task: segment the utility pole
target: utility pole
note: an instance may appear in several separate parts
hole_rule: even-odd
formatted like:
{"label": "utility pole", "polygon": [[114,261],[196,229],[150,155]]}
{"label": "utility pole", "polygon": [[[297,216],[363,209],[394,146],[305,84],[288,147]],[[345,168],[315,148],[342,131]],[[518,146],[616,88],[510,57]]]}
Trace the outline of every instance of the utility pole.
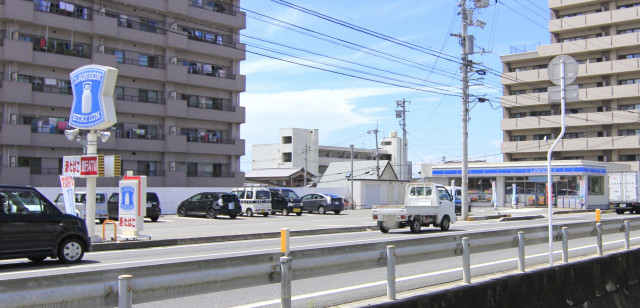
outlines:
{"label": "utility pole", "polygon": [[375,134],[375,150],[376,164],[377,179],[379,179],[380,175],[379,159],[378,148],[378,132],[379,132],[378,128],[378,124],[376,121],[376,129],[367,131],[368,134]]}
{"label": "utility pole", "polygon": [[354,173],[353,175],[354,169],[354,145],[352,144],[350,145],[351,153],[351,171],[350,176],[351,184],[350,182],[351,189],[350,200],[349,200],[352,205],[354,201],[354,190],[353,192],[354,186],[354,181],[353,183],[354,177]]}
{"label": "utility pole", "polygon": [[400,180],[404,180],[408,172],[407,146],[406,137],[406,103],[410,103],[410,101],[406,101],[403,97],[402,101],[397,101],[397,106],[401,108],[401,110],[396,110],[396,118],[401,118],[401,122],[400,125],[402,129],[403,134],[402,136],[401,155],[399,167]]}
{"label": "utility pole", "polygon": [[306,189],[307,185],[307,179],[308,157],[309,147],[305,142],[305,146],[304,150],[305,154],[305,159],[304,176],[304,186]]}
{"label": "utility pole", "polygon": [[[461,118],[462,122],[462,157],[461,186],[462,198],[461,202],[462,212],[462,220],[467,220],[469,213],[468,182],[468,147],[469,95],[469,73],[473,68],[473,62],[468,59],[469,55],[474,53],[473,35],[467,35],[467,26],[476,26],[483,28],[486,23],[479,19],[474,22],[472,9],[467,9],[466,0],[460,0],[459,6],[462,23],[462,30],[461,34],[453,34],[451,35],[459,37],[462,49],[462,62],[461,66],[462,80],[462,114]],[[476,1],[476,8],[482,8],[488,6],[488,1]]]}

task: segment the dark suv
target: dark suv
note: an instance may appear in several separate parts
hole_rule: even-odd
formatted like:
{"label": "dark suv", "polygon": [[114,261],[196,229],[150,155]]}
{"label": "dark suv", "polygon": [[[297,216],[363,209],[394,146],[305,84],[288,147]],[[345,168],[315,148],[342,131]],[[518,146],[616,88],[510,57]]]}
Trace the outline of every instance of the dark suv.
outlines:
{"label": "dark suv", "polygon": [[[150,219],[154,222],[158,221],[161,214],[161,210],[159,198],[155,192],[147,192],[146,195],[147,202],[146,209],[146,217]],[[109,219],[114,220],[118,220],[119,193],[113,193],[109,198],[107,206],[108,210],[108,215]]]}
{"label": "dark suv", "polygon": [[0,259],[27,258],[34,262],[42,262],[46,257],[56,258],[63,263],[75,263],[81,260],[85,252],[90,250],[91,241],[89,237],[86,225],[84,220],[73,215],[64,214],[36,189],[30,186],[22,186],[0,185]]}
{"label": "dark suv", "polygon": [[302,214],[302,201],[294,191],[290,189],[286,188],[269,188],[271,194],[272,214],[279,212],[286,216],[290,213],[294,213],[299,216],[303,215]]}
{"label": "dark suv", "polygon": [[209,218],[217,218],[218,215],[228,215],[232,220],[242,213],[242,209],[240,201],[236,195],[231,193],[215,192],[203,192],[194,195],[181,202],[177,209],[177,214],[182,217],[192,215],[205,216]]}

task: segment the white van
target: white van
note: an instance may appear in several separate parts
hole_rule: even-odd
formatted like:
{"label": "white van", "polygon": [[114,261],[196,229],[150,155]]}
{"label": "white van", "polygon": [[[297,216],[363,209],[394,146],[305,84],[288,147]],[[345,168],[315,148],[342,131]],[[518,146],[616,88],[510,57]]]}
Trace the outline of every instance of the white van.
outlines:
{"label": "white van", "polygon": [[256,214],[261,214],[266,217],[267,217],[272,210],[271,197],[271,193],[267,187],[259,186],[244,186],[246,187],[232,189],[230,193],[236,194],[241,202],[243,213],[250,217]]}
{"label": "white van", "polygon": [[[101,224],[108,219],[108,209],[107,205],[108,201],[107,197],[107,193],[101,192],[96,192],[96,210],[95,219],[99,220]],[[75,215],[85,220],[86,214],[86,192],[75,192],[75,201],[76,211]],[[61,192],[56,198],[54,202],[56,206],[64,213],[66,212],[64,202],[63,195]]]}

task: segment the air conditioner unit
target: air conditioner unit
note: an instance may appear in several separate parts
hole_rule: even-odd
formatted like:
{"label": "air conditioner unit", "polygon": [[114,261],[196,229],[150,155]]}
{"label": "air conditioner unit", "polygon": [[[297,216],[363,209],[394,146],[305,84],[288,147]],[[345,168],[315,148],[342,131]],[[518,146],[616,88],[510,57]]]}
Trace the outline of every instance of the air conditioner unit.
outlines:
{"label": "air conditioner unit", "polygon": [[12,167],[16,167],[17,163],[17,157],[15,156],[11,156],[10,159],[10,166]]}
{"label": "air conditioner unit", "polygon": [[17,114],[11,114],[10,117],[10,123],[13,124],[17,124],[17,118],[18,118]]}
{"label": "air conditioner unit", "polygon": [[171,23],[170,25],[170,29],[173,31],[177,31],[178,29],[178,24],[176,23]]}
{"label": "air conditioner unit", "polygon": [[98,51],[99,53],[103,53],[104,55],[105,49],[104,45],[99,45],[98,47]]}
{"label": "air conditioner unit", "polygon": [[175,57],[171,57],[170,59],[170,63],[173,64],[177,64],[177,57],[173,56]]}
{"label": "air conditioner unit", "polygon": [[169,93],[170,99],[177,99],[177,92],[175,91],[170,91]]}
{"label": "air conditioner unit", "polygon": [[18,72],[12,72],[11,75],[11,81],[18,81]]}
{"label": "air conditioner unit", "polygon": [[177,162],[174,161],[170,162],[169,167],[169,168],[171,171],[175,171],[176,169],[176,163]]}
{"label": "air conditioner unit", "polygon": [[177,133],[177,127],[173,126],[171,126],[170,129],[170,134],[172,135],[176,135]]}

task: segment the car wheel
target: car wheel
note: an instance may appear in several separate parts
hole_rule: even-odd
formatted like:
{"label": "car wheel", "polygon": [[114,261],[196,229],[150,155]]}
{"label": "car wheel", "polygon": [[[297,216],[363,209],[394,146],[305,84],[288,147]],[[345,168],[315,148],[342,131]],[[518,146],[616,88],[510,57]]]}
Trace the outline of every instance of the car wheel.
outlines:
{"label": "car wheel", "polygon": [[186,216],[186,211],[184,207],[179,207],[177,213],[179,217],[183,217]]}
{"label": "car wheel", "polygon": [[76,238],[71,238],[64,240],[61,244],[58,249],[58,258],[60,262],[65,263],[74,263],[79,262],[82,258],[84,254],[85,250],[83,244]]}
{"label": "car wheel", "polygon": [[624,214],[624,211],[622,210],[616,210],[616,212],[615,210],[616,214]]}
{"label": "car wheel", "polygon": [[235,214],[231,214],[229,215],[230,219],[234,219],[238,216]]}
{"label": "car wheel", "polygon": [[337,210],[333,212],[337,215],[341,213],[341,211],[339,210]]}
{"label": "car wheel", "polygon": [[103,218],[104,219],[99,219],[99,223],[102,224],[107,220]]}
{"label": "car wheel", "polygon": [[302,214],[302,212],[300,212],[296,213],[297,216],[301,216]]}
{"label": "car wheel", "polygon": [[282,215],[284,216],[288,216],[289,214],[288,208],[284,208],[282,211]]}
{"label": "car wheel", "polygon": [[412,233],[417,233],[419,232],[421,227],[421,223],[419,219],[418,218],[414,218],[411,223],[410,225],[410,229]]}
{"label": "car wheel", "polygon": [[268,217],[269,213],[264,213],[263,215],[264,217]]}
{"label": "car wheel", "polygon": [[249,217],[253,217],[253,213],[252,209],[248,208],[246,211],[246,215]]}
{"label": "car wheel", "polygon": [[217,218],[217,214],[216,214],[214,209],[213,208],[209,208],[207,212],[207,218],[213,219]]}
{"label": "car wheel", "polygon": [[150,217],[151,221],[153,222],[157,222],[159,220],[159,216],[152,216],[154,217]]}
{"label": "car wheel", "polygon": [[30,257],[32,258],[27,258],[32,262],[38,264],[43,262],[46,257]]}
{"label": "car wheel", "polygon": [[326,212],[324,206],[319,206],[318,209],[318,213],[321,214],[326,214]]}
{"label": "car wheel", "polygon": [[450,221],[449,216],[445,216],[442,220],[440,224],[440,227],[442,231],[447,231],[449,229],[450,225]]}
{"label": "car wheel", "polygon": [[388,233],[390,230],[390,228],[383,223],[382,222],[379,226],[380,231],[383,233]]}

